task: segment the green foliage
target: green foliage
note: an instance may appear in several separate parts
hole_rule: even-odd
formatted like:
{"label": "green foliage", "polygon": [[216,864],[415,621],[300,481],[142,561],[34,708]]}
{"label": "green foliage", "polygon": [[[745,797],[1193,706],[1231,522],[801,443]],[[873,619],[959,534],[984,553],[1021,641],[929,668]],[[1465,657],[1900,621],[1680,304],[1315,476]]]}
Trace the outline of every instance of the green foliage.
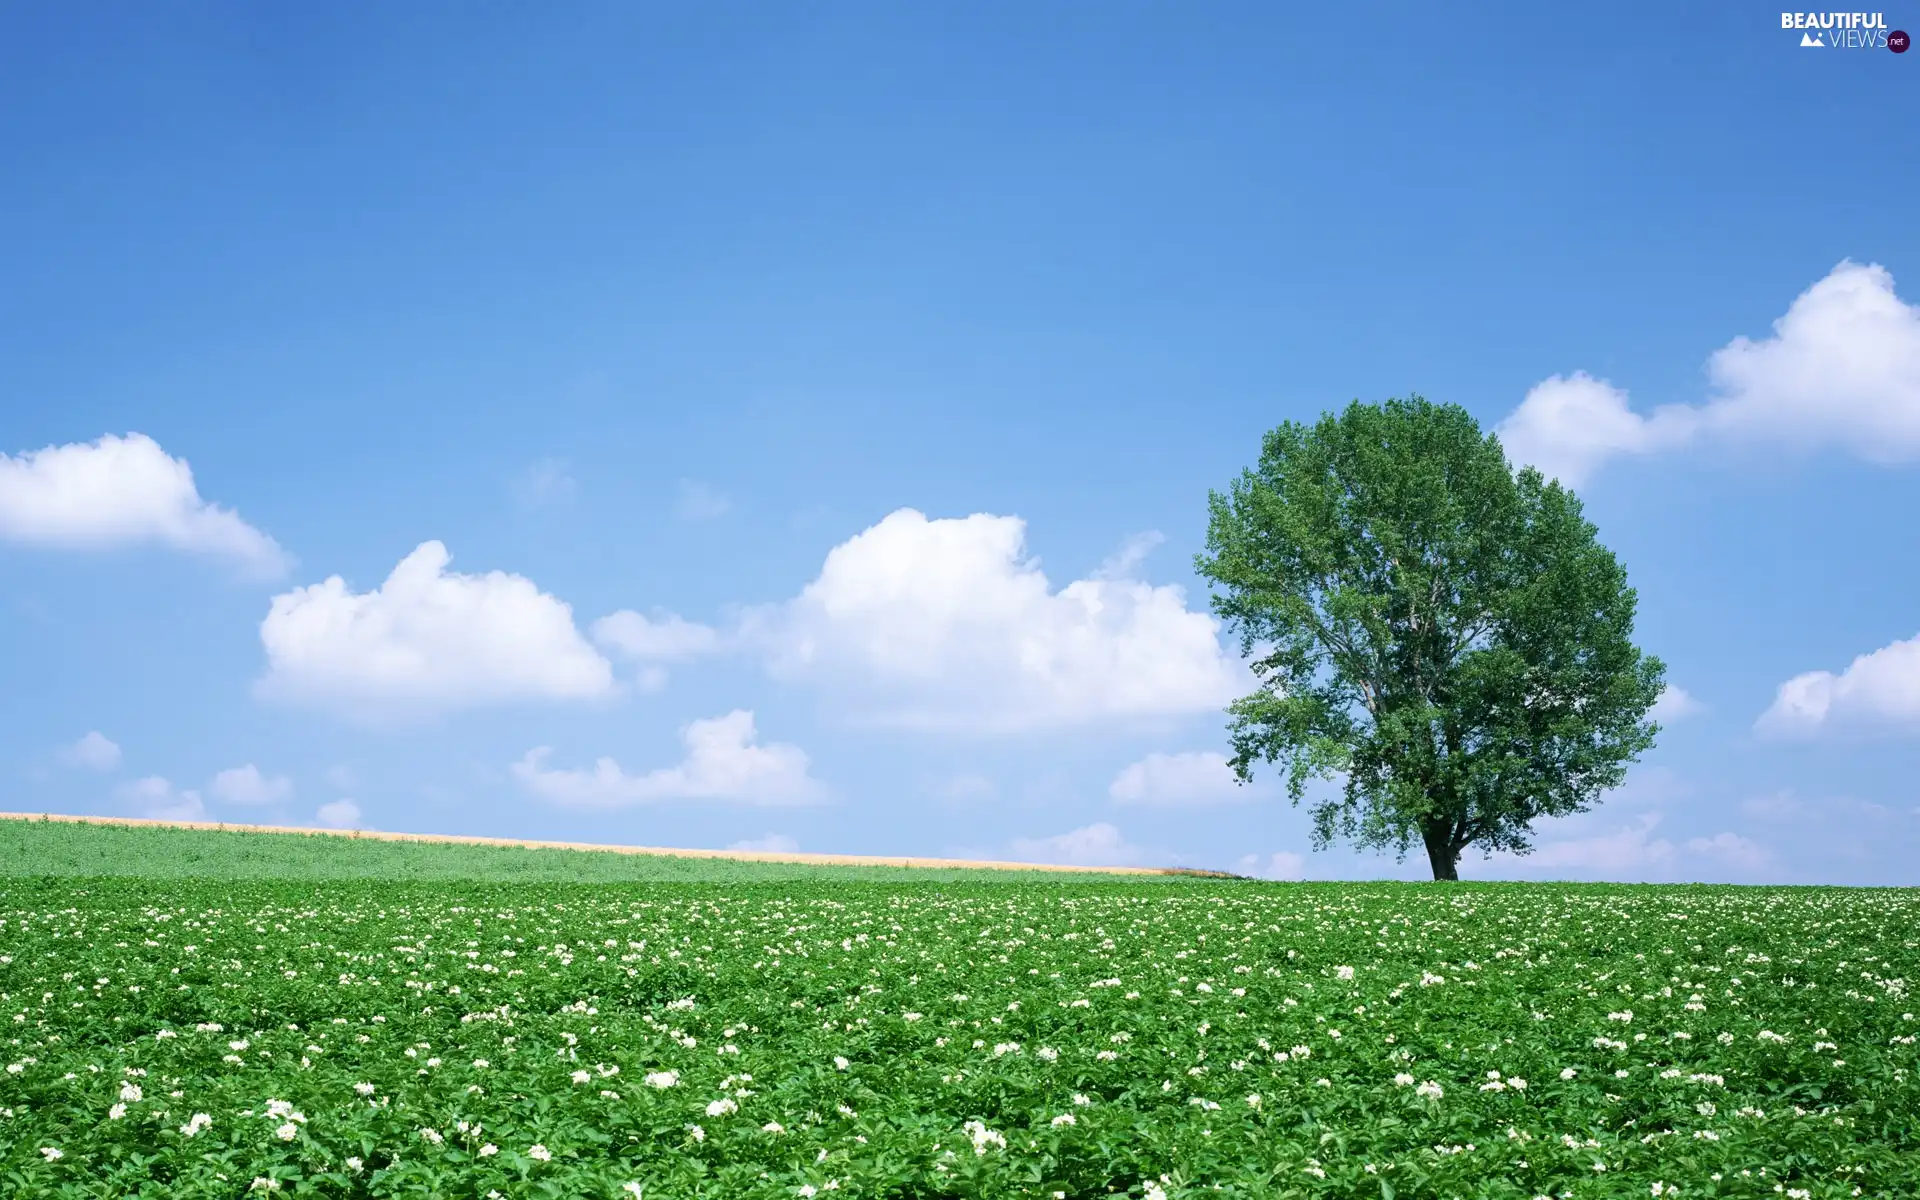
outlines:
{"label": "green foliage", "polygon": [[1352,1200],[1746,1198],[1920,1195],[1920,1087],[1909,981],[1920,966],[1920,900],[1914,892],[1711,888],[1100,883],[912,886],[820,882],[617,885],[12,878],[0,893],[0,1196],[68,1198],[384,1197],[722,1200],[1130,1197]]}
{"label": "green foliage", "polygon": [[1515,475],[1498,444],[1462,409],[1414,398],[1373,406],[1358,403],[1309,427],[1289,422],[1267,434],[1259,463],[1210,501],[1208,548],[1196,568],[1217,587],[1213,608],[1238,635],[1262,687],[1230,707],[1235,770],[1246,780],[1256,762],[1282,763],[1296,804],[1313,778],[1346,777],[1340,794],[1312,805],[1316,845],[1341,837],[1403,854],[1416,843],[1426,846],[1437,878],[1452,878],[1465,846],[1526,853],[1533,820],[1583,811],[1652,743],[1658,727],[1645,718],[1661,691],[1664,667],[1631,642],[1636,596],[1573,494],[1529,468]]}

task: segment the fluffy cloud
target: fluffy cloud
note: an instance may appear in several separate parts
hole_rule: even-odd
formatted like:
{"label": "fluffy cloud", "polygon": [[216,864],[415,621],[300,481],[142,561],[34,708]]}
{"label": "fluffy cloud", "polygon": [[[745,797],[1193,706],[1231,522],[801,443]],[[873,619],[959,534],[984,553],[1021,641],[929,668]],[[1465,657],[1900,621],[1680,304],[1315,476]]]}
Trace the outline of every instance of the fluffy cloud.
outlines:
{"label": "fluffy cloud", "polygon": [[103,772],[111,771],[119,765],[122,757],[121,748],[98,731],[91,731],[75,742],[61,749],[59,753],[60,761],[69,766],[89,770]]}
{"label": "fluffy cloud", "polygon": [[635,679],[636,688],[644,692],[658,692],[666,686],[669,674],[662,663],[686,661],[721,651],[726,645],[718,631],[708,626],[687,621],[676,614],[658,611],[652,618],[631,610],[620,610],[595,622],[592,628],[593,639],[603,647],[639,664]]}
{"label": "fluffy cloud", "polygon": [[167,779],[157,776],[150,776],[124,785],[118,791],[119,798],[132,805],[142,816],[153,819],[177,821],[204,821],[209,819],[209,814],[199,793],[193,790],[176,790]]}
{"label": "fluffy cloud", "polygon": [[1252,793],[1252,788],[1240,785],[1225,756],[1216,752],[1191,752],[1176,754],[1155,753],[1122,769],[1109,785],[1109,796],[1117,802],[1131,804],[1204,805],[1247,799]]}
{"label": "fluffy cloud", "polygon": [[914,727],[998,731],[1219,709],[1235,695],[1241,681],[1222,649],[1212,617],[1187,609],[1182,588],[1150,585],[1116,573],[1137,564],[1139,545],[1093,578],[1075,581],[1055,591],[1037,563],[1025,555],[1025,523],[1017,517],[984,515],[934,520],[904,508],[830,551],[819,575],[792,602],[748,615],[744,639],[765,652],[776,676],[818,682],[861,720]]}
{"label": "fluffy cloud", "polygon": [[1265,857],[1255,854],[1245,855],[1237,862],[1237,873],[1263,879],[1286,881],[1297,881],[1304,878],[1305,859],[1300,853],[1280,851]]}
{"label": "fluffy cloud", "polygon": [[545,764],[551,752],[549,747],[536,747],[510,768],[513,774],[532,794],[560,806],[587,809],[608,809],[673,799],[719,799],[764,804],[808,803],[822,798],[825,789],[809,775],[809,758],[799,747],[783,743],[757,744],[753,713],[738,709],[726,716],[692,722],[681,732],[687,755],[679,765],[636,775],[627,774],[611,756],[598,759],[593,769],[549,769]]}
{"label": "fluffy cloud", "polygon": [[1697,427],[1697,411],[1681,406],[1668,406],[1645,418],[1631,410],[1626,391],[1580,371],[1568,376],[1554,376],[1532,387],[1518,408],[1495,429],[1511,461],[1537,467],[1542,473],[1574,488],[1586,482],[1604,461],[1621,454],[1643,454],[1683,444],[1692,438]]}
{"label": "fluffy cloud", "polygon": [[284,777],[268,777],[263,775],[254,764],[249,763],[243,766],[224,770],[215,775],[209,786],[209,791],[217,799],[228,803],[251,806],[267,805],[282,802],[292,797],[294,789],[290,780]]}
{"label": "fluffy cloud", "polygon": [[360,828],[362,813],[357,803],[350,799],[342,798],[320,806],[315,815],[316,822],[322,827],[341,829]]}
{"label": "fluffy cloud", "polygon": [[798,842],[793,838],[786,835],[770,833],[763,837],[755,839],[746,839],[729,844],[725,849],[737,852],[790,854],[798,852],[800,848]]}
{"label": "fluffy cloud", "polygon": [[1755,724],[1760,732],[1777,736],[1805,736],[1833,726],[1920,727],[1920,635],[1859,656],[1840,674],[1812,670],[1781,683],[1773,703]]}
{"label": "fluffy cloud", "polygon": [[1707,366],[1712,391],[1705,405],[1666,405],[1645,416],[1632,411],[1624,391],[1582,373],[1554,377],[1536,386],[1497,430],[1510,456],[1576,487],[1611,457],[1672,449],[1706,438],[1800,448],[1837,447],[1879,464],[1920,459],[1920,308],[1899,299],[1890,273],[1880,266],[1844,262],[1799,296],[1774,326],[1772,336],[1758,341],[1741,336],[1712,355]]}
{"label": "fluffy cloud", "polygon": [[1649,714],[1654,721],[1663,724],[1670,724],[1704,711],[1704,706],[1684,689],[1668,684],[1663,689]]}
{"label": "fluffy cloud", "polygon": [[276,596],[260,631],[270,666],[258,689],[266,696],[313,704],[352,718],[374,721],[425,717],[452,710],[525,700],[570,700],[606,697],[615,691],[611,664],[586,642],[574,625],[571,608],[524,577],[496,571],[480,576],[447,572],[450,557],[443,543],[429,540],[404,558],[376,591],[355,594],[340,576]]}
{"label": "fluffy cloud", "polygon": [[267,576],[281,574],[291,561],[275,542],[230,511],[201,498],[187,462],[170,456],[148,436],[135,433],[124,437],[107,435],[94,442],[52,446],[15,457],[0,453],[0,539],[41,546],[92,549],[154,544],[232,560],[251,572]]}
{"label": "fluffy cloud", "polygon": [[1113,824],[1101,822],[1076,829],[1053,837],[1015,839],[1011,845],[1012,859],[1018,861],[1063,865],[1118,866],[1138,865],[1146,855],[1142,848],[1128,843]]}

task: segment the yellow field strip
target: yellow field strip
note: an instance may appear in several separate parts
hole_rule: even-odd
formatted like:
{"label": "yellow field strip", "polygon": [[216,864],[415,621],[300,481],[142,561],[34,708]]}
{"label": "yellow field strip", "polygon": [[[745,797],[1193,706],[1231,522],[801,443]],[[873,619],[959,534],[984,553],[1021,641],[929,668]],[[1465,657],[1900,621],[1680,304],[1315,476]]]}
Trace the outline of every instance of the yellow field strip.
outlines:
{"label": "yellow field strip", "polygon": [[244,833],[307,835],[404,842],[439,843],[582,851],[669,857],[815,865],[1035,871],[1083,874],[1134,875],[1181,875],[1232,879],[1229,873],[1187,868],[1085,866],[905,856],[873,856],[812,853],[661,848],[573,842],[391,832],[112,817],[0,812],[0,820],[45,821],[101,825],[173,828]]}

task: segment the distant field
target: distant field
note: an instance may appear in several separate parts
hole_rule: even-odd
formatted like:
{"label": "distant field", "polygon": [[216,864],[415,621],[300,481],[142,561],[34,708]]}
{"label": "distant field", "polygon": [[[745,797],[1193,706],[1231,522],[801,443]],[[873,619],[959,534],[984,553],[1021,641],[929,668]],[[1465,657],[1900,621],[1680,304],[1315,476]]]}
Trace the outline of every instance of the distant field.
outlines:
{"label": "distant field", "polygon": [[823,880],[858,882],[1020,882],[1120,875],[1136,880],[1166,882],[1210,873],[1136,868],[1096,869],[932,859],[866,859],[850,856],[704,851],[446,838],[418,835],[203,826],[175,823],[0,814],[0,876],[125,876],[169,878],[324,880],[328,879],[489,880],[504,882],[735,882]]}

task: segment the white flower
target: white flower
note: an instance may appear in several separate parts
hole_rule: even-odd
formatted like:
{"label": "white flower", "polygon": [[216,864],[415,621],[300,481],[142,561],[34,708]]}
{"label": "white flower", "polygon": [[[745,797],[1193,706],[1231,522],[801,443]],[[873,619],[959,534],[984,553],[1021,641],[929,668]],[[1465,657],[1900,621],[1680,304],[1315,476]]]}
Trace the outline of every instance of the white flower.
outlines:
{"label": "white flower", "polygon": [[121,1087],[119,1095],[122,1100],[132,1103],[140,1102],[143,1097],[142,1089],[138,1085],[128,1082]]}
{"label": "white flower", "polygon": [[443,1143],[443,1137],[438,1131],[429,1127],[419,1130],[419,1136],[430,1144],[439,1145]]}
{"label": "white flower", "polygon": [[498,1153],[498,1146],[489,1142],[479,1148],[478,1153],[479,1157],[491,1157]]}
{"label": "white flower", "polygon": [[358,1082],[353,1085],[355,1092],[362,1096],[372,1096],[376,1090],[375,1085],[369,1082]]}
{"label": "white flower", "polygon": [[645,1075],[644,1081],[648,1086],[658,1089],[664,1089],[676,1086],[679,1082],[679,1074],[675,1069],[657,1072],[651,1072]]}
{"label": "white flower", "polygon": [[541,1162],[551,1161],[552,1152],[542,1144],[536,1143],[527,1150],[528,1157]]}
{"label": "white flower", "polygon": [[[704,1142],[706,1135],[704,1128],[697,1124],[689,1124],[684,1127],[687,1133],[697,1142]],[[635,1187],[640,1186],[635,1183]]]}
{"label": "white flower", "polygon": [[715,1118],[729,1115],[739,1110],[736,1101],[731,1098],[724,1097],[708,1103],[705,1110],[708,1117]]}
{"label": "white flower", "polygon": [[1577,1069],[1572,1067],[1562,1068],[1560,1074],[1560,1078],[1564,1081],[1571,1080],[1577,1076]]}
{"label": "white flower", "polygon": [[284,1142],[294,1140],[298,1134],[298,1126],[290,1121],[279,1126],[276,1130],[276,1136]]}
{"label": "white flower", "polygon": [[64,1157],[64,1153],[60,1149],[52,1147],[41,1147],[40,1152],[47,1161],[56,1161]]}
{"label": "white flower", "polygon": [[1425,1098],[1438,1099],[1444,1095],[1443,1088],[1437,1082],[1429,1080],[1418,1085],[1415,1090],[1417,1094]]}
{"label": "white flower", "polygon": [[125,1117],[127,1107],[125,1103],[116,1103],[109,1108],[108,1116],[110,1120],[119,1120]]}
{"label": "white flower", "polygon": [[1070,1113],[1063,1113],[1052,1118],[1050,1123],[1053,1127],[1068,1126],[1076,1125],[1077,1121],[1074,1115]]}
{"label": "white flower", "polygon": [[584,1084],[590,1082],[592,1078],[591,1073],[585,1070],[577,1070],[571,1073],[571,1079],[576,1084]]}
{"label": "white flower", "polygon": [[762,1131],[774,1134],[781,1134],[785,1132],[784,1126],[776,1121],[770,1121],[762,1126]]}
{"label": "white flower", "polygon": [[833,1059],[833,1063],[836,1069],[840,1071],[847,1071],[850,1067],[850,1061],[845,1057],[836,1055]]}
{"label": "white flower", "polygon": [[350,1172],[357,1173],[363,1169],[364,1165],[364,1160],[357,1156],[350,1156],[345,1159],[345,1164],[348,1168]]}
{"label": "white flower", "polygon": [[976,1155],[983,1155],[991,1148],[1006,1149],[1006,1141],[1003,1135],[986,1127],[981,1121],[967,1121],[963,1127],[971,1139]]}
{"label": "white flower", "polygon": [[207,1113],[198,1112],[193,1114],[186,1123],[179,1127],[179,1132],[185,1137],[191,1138],[212,1124],[212,1118]]}
{"label": "white flower", "polygon": [[1415,1077],[1411,1074],[1403,1072],[1395,1075],[1392,1081],[1398,1086],[1412,1086],[1415,1082]]}
{"label": "white flower", "polygon": [[1354,967],[1343,965],[1335,967],[1336,978],[1343,980],[1351,980],[1354,976]]}

